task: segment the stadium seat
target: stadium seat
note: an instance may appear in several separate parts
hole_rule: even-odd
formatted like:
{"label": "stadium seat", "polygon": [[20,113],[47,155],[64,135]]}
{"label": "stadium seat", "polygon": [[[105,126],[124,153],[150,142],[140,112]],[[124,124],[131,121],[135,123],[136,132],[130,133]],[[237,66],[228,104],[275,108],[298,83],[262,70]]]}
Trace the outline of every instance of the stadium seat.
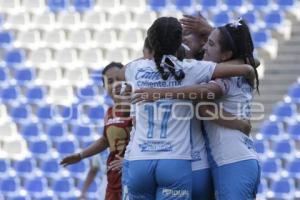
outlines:
{"label": "stadium seat", "polygon": [[268,141],[262,140],[255,140],[254,143],[255,149],[257,153],[261,156],[265,156],[268,153],[269,149],[269,145]]}
{"label": "stadium seat", "polygon": [[107,11],[111,12],[118,11],[118,7],[120,6],[120,0],[109,0],[111,1],[103,0],[98,0],[96,3],[95,9],[98,11],[98,10],[107,12]]}
{"label": "stadium seat", "polygon": [[134,14],[134,21],[136,24],[137,29],[139,26],[139,28],[148,29],[153,22],[157,17],[157,13],[156,13],[153,11],[150,11],[146,12],[139,12]]}
{"label": "stadium seat", "polygon": [[35,159],[29,158],[25,159],[21,161],[18,161],[14,163],[14,168],[19,177],[25,177],[23,178],[27,179],[35,175],[38,171],[37,166],[37,162],[36,164]]}
{"label": "stadium seat", "polygon": [[4,178],[0,180],[0,193],[10,197],[17,193],[20,189],[21,187],[20,183],[20,179],[12,176],[13,177],[4,177]]}
{"label": "stadium seat", "polygon": [[71,48],[72,49],[67,49],[57,50],[55,54],[55,61],[59,64],[65,66],[76,66],[77,59],[78,57],[77,52],[76,50]]}
{"label": "stadium seat", "polygon": [[88,85],[82,88],[78,88],[76,94],[79,99],[84,100],[88,100],[95,99],[98,94],[97,89],[98,88],[92,85]]}
{"label": "stadium seat", "polygon": [[219,13],[214,16],[213,19],[214,26],[218,27],[219,26],[225,25],[225,24],[229,23],[230,19],[229,13],[226,11],[227,12],[223,11]]}
{"label": "stadium seat", "polygon": [[52,185],[52,189],[56,195],[62,198],[62,199],[66,199],[73,196],[76,190],[74,186],[74,184],[73,179],[67,178],[61,178],[59,179],[54,181]]}
{"label": "stadium seat", "polygon": [[34,49],[38,48],[41,44],[41,33],[37,30],[29,30],[27,31],[20,31],[17,36],[16,40],[14,43],[15,46],[19,48],[25,48]]}
{"label": "stadium seat", "polygon": [[70,33],[69,40],[70,44],[71,42],[72,47],[82,49],[89,49],[90,47],[91,40],[92,36],[91,31],[86,29],[81,29],[79,30],[73,31]]}
{"label": "stadium seat", "polygon": [[141,43],[142,45],[144,38],[143,40],[143,35],[141,31],[136,29],[131,29],[123,31],[120,33],[120,37],[119,39],[123,47],[130,47],[132,49],[136,49],[140,47],[141,49]]}
{"label": "stadium seat", "polygon": [[37,141],[33,141],[29,143],[29,148],[34,157],[41,158],[45,158],[49,157],[49,152],[51,148],[50,142],[46,140],[41,140]]}
{"label": "stadium seat", "polygon": [[300,122],[295,122],[297,123],[289,124],[287,131],[288,133],[291,138],[299,141],[300,139]]}
{"label": "stadium seat", "polygon": [[83,18],[82,22],[85,29],[86,28],[96,30],[103,30],[106,26],[107,21],[106,16],[104,12],[103,12],[90,11],[83,14]]}
{"label": "stadium seat", "polygon": [[283,132],[283,127],[282,123],[275,121],[266,121],[261,125],[260,132],[261,133],[263,138],[267,138],[268,139],[272,138],[276,139],[276,138],[280,139],[280,137],[279,137]]}
{"label": "stadium seat", "polygon": [[275,179],[279,177],[280,177],[280,173],[282,169],[282,164],[280,159],[274,158],[269,158],[269,159],[262,161],[262,165],[261,168],[262,172],[262,176],[268,178]]}
{"label": "stadium seat", "polygon": [[176,0],[175,3],[177,9],[179,10],[183,10],[192,6],[193,4],[193,0]]}
{"label": "stadium seat", "polygon": [[17,128],[16,124],[15,123],[7,122],[2,122],[0,125],[0,132],[1,134],[0,141],[3,141],[8,140],[14,138],[18,135]]}
{"label": "stadium seat", "polygon": [[[73,90],[71,86],[63,86],[65,87],[60,86],[50,87],[48,98],[47,98],[49,103],[57,105],[69,105],[74,101],[74,97]],[[81,74],[77,75],[80,76],[80,75]],[[73,83],[76,84],[76,83],[77,82]]]}
{"label": "stadium seat", "polygon": [[104,116],[105,112],[104,114],[104,109],[103,107],[99,105],[100,106],[90,107],[89,106],[88,112],[88,116],[91,121],[96,121],[103,120]]}
{"label": "stadium seat", "polygon": [[103,80],[102,73],[102,69],[98,70],[100,69],[95,69],[97,70],[93,70],[90,74],[91,78],[93,82],[93,84],[97,85],[98,86],[103,86]]}
{"label": "stadium seat", "polygon": [[69,5],[68,2],[70,1],[66,0],[48,0],[48,5],[51,11],[56,12],[57,12],[61,11],[66,10]]}
{"label": "stadium seat", "polygon": [[[76,68],[70,69],[72,68],[65,70],[65,77],[64,77],[68,84],[72,86],[82,86],[87,85],[90,79],[87,68]],[[71,92],[73,92],[72,90]]]}
{"label": "stadium seat", "polygon": [[204,11],[205,10],[213,10],[213,9],[218,7],[220,5],[219,2],[220,4],[219,0],[199,0],[201,5]]}
{"label": "stadium seat", "polygon": [[64,140],[57,142],[56,146],[58,153],[62,154],[62,156],[72,154],[76,152],[77,150],[78,152],[79,147],[78,142],[73,139],[64,139]]}
{"label": "stadium seat", "polygon": [[121,11],[123,12],[111,13],[108,17],[108,21],[111,28],[120,29],[127,27],[126,28],[130,27],[132,23],[131,15],[130,13],[126,11]]}
{"label": "stadium seat", "polygon": [[85,179],[89,168],[88,169],[89,165],[88,160],[83,160],[78,163],[71,165],[67,167],[68,169],[68,170],[72,176],[73,177],[77,178],[81,180]]}
{"label": "stadium seat", "polygon": [[30,196],[36,197],[41,196],[45,194],[47,190],[47,179],[43,177],[33,177],[33,178],[25,180],[25,189]]}
{"label": "stadium seat", "polygon": [[266,179],[261,179],[260,182],[257,193],[257,199],[265,199],[266,197],[266,195],[268,191],[268,187]]}
{"label": "stadium seat", "polygon": [[49,69],[40,69],[38,73],[38,78],[37,83],[41,84],[42,85],[52,85],[50,86],[59,85],[62,81],[62,72],[61,68],[55,68],[51,69],[51,68]]}
{"label": "stadium seat", "polygon": [[89,48],[91,49],[81,50],[80,54],[80,58],[78,58],[82,61],[83,65],[90,67],[99,67],[99,65],[104,59],[103,51],[99,48]]}
{"label": "stadium seat", "polygon": [[149,2],[148,2],[152,10],[156,11],[160,11],[165,8],[166,8],[167,4],[167,0],[149,0]]}
{"label": "stadium seat", "polygon": [[288,140],[288,139],[286,140],[282,140],[278,141],[273,144],[273,148],[272,149],[275,154],[276,157],[281,158],[290,159],[294,157],[295,149],[295,144],[293,140]]}
{"label": "stadium seat", "polygon": [[93,0],[74,0],[73,3],[74,6],[76,11],[80,12],[84,12],[90,10],[94,5],[95,1]]}
{"label": "stadium seat", "polygon": [[267,30],[260,30],[252,33],[254,44],[256,48],[263,48],[268,42],[271,37],[271,33]]}
{"label": "stadium seat", "polygon": [[1,101],[6,103],[13,102],[17,102],[19,98],[20,92],[18,87],[15,86],[12,86],[3,88],[2,89],[0,92]]}
{"label": "stadium seat", "polygon": [[0,11],[3,12],[10,12],[19,11],[19,10],[21,6],[21,1],[19,0],[9,0],[11,1],[4,0],[0,0]]}
{"label": "stadium seat", "polygon": [[9,79],[8,75],[9,77],[8,69],[4,67],[0,67],[0,82],[2,86],[6,85],[9,80]]}
{"label": "stadium seat", "polygon": [[20,124],[20,131],[23,137],[27,140],[31,141],[36,140],[40,137],[41,137],[42,131],[42,129],[41,124],[37,123],[33,123],[29,122],[30,123],[26,123]]}
{"label": "stadium seat", "polygon": [[288,119],[293,117],[297,113],[297,109],[295,104],[289,103],[279,102],[274,108],[272,113],[277,117],[277,119],[282,121],[284,120],[288,120]]}
{"label": "stadium seat", "polygon": [[67,128],[65,124],[61,123],[53,123],[53,122],[49,124],[46,124],[46,133],[50,139],[54,141],[58,141],[63,140],[66,136],[67,132]]}
{"label": "stadium seat", "polygon": [[296,1],[294,0],[278,0],[276,1],[278,6],[282,9],[283,7],[283,9],[290,8],[296,5]]}
{"label": "stadium seat", "polygon": [[73,125],[72,127],[72,131],[76,138],[80,139],[81,140],[85,138],[87,138],[91,137],[93,132],[92,131],[91,127],[87,126],[79,125]]}
{"label": "stadium seat", "polygon": [[13,39],[13,34],[11,32],[7,31],[1,31],[0,34],[0,47],[7,47],[12,43],[14,38]]}
{"label": "stadium seat", "polygon": [[243,20],[244,19],[247,23],[248,25],[252,26],[256,24],[259,20],[260,19],[257,12],[253,10],[250,10],[248,11],[241,16]]}
{"label": "stadium seat", "polygon": [[127,10],[132,10],[136,11],[145,10],[146,8],[146,1],[144,0],[123,0],[122,2],[122,6]]}
{"label": "stadium seat", "polygon": [[26,105],[20,105],[12,107],[11,110],[10,114],[11,118],[15,121],[25,121],[30,118],[30,116],[31,110],[29,106],[25,104]]}
{"label": "stadium seat", "polygon": [[9,199],[11,200],[30,200],[30,199],[27,195],[23,194],[24,195],[14,195],[14,196]]}
{"label": "stadium seat", "polygon": [[279,199],[293,199],[293,197],[295,190],[295,184],[293,180],[291,179],[281,179],[277,181],[274,181],[271,185],[271,190],[273,191],[273,195],[272,197]]}
{"label": "stadium seat", "polygon": [[19,138],[19,137],[12,140],[7,140],[9,141],[4,142],[2,148],[5,153],[11,158],[13,159],[20,160],[25,158],[29,156],[29,153],[27,148],[27,144],[23,138]]}
{"label": "stadium seat", "polygon": [[49,105],[44,105],[40,107],[39,107],[36,112],[36,115],[40,120],[45,121],[52,119],[52,107]]}
{"label": "stadium seat", "polygon": [[59,178],[61,175],[61,166],[59,164],[60,161],[56,158],[51,158],[47,157],[49,158],[44,159],[42,163],[41,164],[40,168],[43,173],[43,175],[47,177],[48,178]]}
{"label": "stadium seat", "polygon": [[26,98],[28,99],[26,99],[28,103],[38,103],[43,101],[45,97],[46,93],[46,89],[44,87],[34,86],[36,87],[31,87],[27,89],[26,94]]}
{"label": "stadium seat", "polygon": [[37,200],[57,200],[57,199],[56,195],[50,194],[46,194],[44,195],[39,196],[41,197],[34,198]]}
{"label": "stadium seat", "polygon": [[230,10],[242,7],[245,3],[245,1],[243,0],[225,0],[225,2],[224,2],[228,7]]}
{"label": "stadium seat", "polygon": [[61,116],[63,117],[65,122],[69,122],[76,121],[79,119],[80,115],[78,114],[79,112],[79,107],[78,109],[79,105],[77,104],[73,104],[69,106],[63,106],[63,108],[61,112]]}
{"label": "stadium seat", "polygon": [[81,24],[80,13],[76,12],[60,12],[59,14],[58,12],[57,23],[60,28],[71,30],[74,30],[79,29],[79,28]]}
{"label": "stadium seat", "polygon": [[[10,169],[10,161],[7,159],[0,158],[0,179],[4,178],[3,177],[7,176]],[[1,183],[1,180],[0,181]]]}
{"label": "stadium seat", "polygon": [[43,39],[48,47],[51,47],[56,49],[60,49],[66,46],[67,44],[66,34],[65,31],[58,29],[50,30],[46,32],[44,37]]}
{"label": "stadium seat", "polygon": [[54,29],[55,25],[55,14],[51,12],[44,12],[40,13],[37,13],[32,16],[32,27],[36,29],[50,30]]}
{"label": "stadium seat", "polygon": [[8,115],[6,106],[4,104],[0,104],[0,123],[6,122],[9,121],[9,116]]}
{"label": "stadium seat", "polygon": [[283,19],[284,17],[282,12],[278,10],[273,10],[275,11],[272,11],[266,14],[264,20],[266,23],[266,27],[270,29],[275,28],[276,28],[282,24],[283,23]]}
{"label": "stadium seat", "polygon": [[15,78],[17,82],[18,85],[24,85],[29,84],[35,79],[36,75],[36,73],[34,69],[32,68],[22,68],[24,69],[20,69],[15,72]]}
{"label": "stadium seat", "polygon": [[254,9],[263,9],[269,6],[270,4],[270,0],[252,0],[252,2],[251,2],[254,7]]}
{"label": "stadium seat", "polygon": [[294,83],[296,84],[291,85],[288,90],[288,95],[291,99],[293,103],[300,103],[300,84],[298,83]]}
{"label": "stadium seat", "polygon": [[38,49],[30,51],[28,61],[26,63],[33,66],[43,68],[47,68],[47,66],[51,66],[52,62],[52,53],[50,49],[46,48],[40,48],[42,49]]}
{"label": "stadium seat", "polygon": [[118,49],[113,49],[107,52],[106,59],[106,60],[110,61],[112,60],[116,62],[127,63],[129,60],[129,53],[127,49],[123,48],[116,48]]}
{"label": "stadium seat", "polygon": [[22,5],[24,9],[29,11],[32,12],[43,12],[47,9],[46,8],[45,0],[23,0],[22,3]]}
{"label": "stadium seat", "polygon": [[287,163],[286,169],[287,173],[288,171],[289,177],[293,178],[300,179],[300,158],[295,158],[295,159],[290,161],[290,162]]}
{"label": "stadium seat", "polygon": [[[7,17],[3,26],[4,28],[8,29],[23,30],[27,30],[29,29],[30,19],[30,14],[27,12],[17,12],[15,11],[11,14],[7,15]],[[7,0],[3,0],[5,1]]]}
{"label": "stadium seat", "polygon": [[5,61],[7,64],[8,65],[17,65],[22,63],[25,59],[25,52],[22,50],[15,49],[15,50],[8,51],[5,56]]}
{"label": "stadium seat", "polygon": [[116,44],[117,39],[117,35],[115,31],[113,30],[105,30],[101,31],[97,31],[94,36],[94,42],[98,48],[99,47],[109,49],[115,48],[117,43]]}
{"label": "stadium seat", "polygon": [[105,104],[109,106],[113,106],[114,104],[113,99],[109,96],[105,96],[104,100]]}

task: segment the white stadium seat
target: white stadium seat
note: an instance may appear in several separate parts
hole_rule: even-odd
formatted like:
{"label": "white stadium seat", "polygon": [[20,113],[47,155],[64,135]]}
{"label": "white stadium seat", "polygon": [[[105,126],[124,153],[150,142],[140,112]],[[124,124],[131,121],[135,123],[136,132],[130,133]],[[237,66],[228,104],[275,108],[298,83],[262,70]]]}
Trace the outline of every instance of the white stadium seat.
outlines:
{"label": "white stadium seat", "polygon": [[37,12],[41,13],[45,11],[47,7],[46,6],[45,0],[23,0],[22,3],[23,7],[25,10],[37,13]]}
{"label": "white stadium seat", "polygon": [[53,30],[51,29],[55,28],[55,14],[50,12],[45,12],[38,14],[34,14],[32,17],[32,26],[35,28],[47,30]]}
{"label": "white stadium seat", "polygon": [[9,121],[5,122],[2,122],[0,125],[0,141],[8,141],[12,139],[18,135],[17,128],[16,124],[13,123]]}
{"label": "white stadium seat", "polygon": [[131,15],[128,11],[124,11],[124,12],[111,13],[108,17],[109,25],[111,28],[121,29],[125,28],[124,29],[130,28],[132,23]]}
{"label": "white stadium seat", "polygon": [[70,66],[74,67],[78,62],[77,52],[76,50],[71,48],[66,48],[68,49],[57,50],[55,53],[55,62],[60,65],[67,66],[69,65]]}
{"label": "white stadium seat", "polygon": [[43,40],[44,40],[46,46],[57,49],[65,48],[68,44],[67,43],[66,35],[65,31],[59,29],[55,29],[50,31],[45,32]]}
{"label": "white stadium seat", "polygon": [[81,24],[80,15],[78,12],[62,12],[58,14],[57,21],[59,28],[67,29],[71,30],[74,30],[79,29]]}
{"label": "white stadium seat", "polygon": [[127,63],[129,60],[129,54],[127,49],[119,48],[115,48],[117,49],[113,49],[107,52],[106,59],[106,60],[111,61],[119,62],[123,63]]}
{"label": "white stadium seat", "polygon": [[90,48],[92,38],[91,31],[90,31],[86,29],[81,29],[79,30],[70,32],[69,40],[71,47],[79,48],[83,49],[87,49]]}
{"label": "white stadium seat", "polygon": [[70,86],[56,85],[58,86],[50,87],[50,91],[47,99],[47,103],[49,103],[57,105],[69,105],[73,103],[74,99],[75,96],[74,96],[72,87]]}
{"label": "white stadium seat", "polygon": [[117,35],[115,31],[113,30],[102,30],[104,31],[99,31],[95,33],[94,38],[94,45],[95,47],[99,47],[108,49],[112,49],[116,47],[117,43]]}
{"label": "white stadium seat", "polygon": [[157,14],[155,12],[151,11],[144,11],[146,12],[136,13],[134,15],[134,20],[132,20],[136,23],[136,27],[147,29],[148,29],[153,22],[154,22],[157,17]]}
{"label": "white stadium seat", "polygon": [[27,149],[27,144],[23,138],[19,137],[12,140],[4,142],[3,146],[3,150],[5,154],[6,152],[7,157],[10,158],[18,160],[22,160],[29,155],[28,148]]}
{"label": "white stadium seat", "polygon": [[97,0],[97,3],[95,5],[95,9],[100,11],[111,12],[117,12],[118,9],[117,9],[120,5],[120,0]]}
{"label": "white stadium seat", "polygon": [[92,11],[91,12],[87,12],[83,14],[83,22],[82,22],[84,27],[87,28],[95,30],[104,30],[102,29],[106,28],[106,16],[104,12],[100,12]]}
{"label": "white stadium seat", "polygon": [[6,12],[15,13],[16,11],[18,12],[21,8],[21,0],[0,0],[0,12]]}
{"label": "white stadium seat", "polygon": [[141,48],[143,45],[144,40],[143,37],[142,31],[137,29],[127,29],[129,30],[125,30],[120,33],[120,42],[123,47],[130,47],[132,49]]}
{"label": "white stadium seat", "polygon": [[89,81],[89,76],[87,68],[76,68],[72,69],[67,69],[65,73],[64,79],[66,80],[68,85],[81,86],[82,86],[86,85]]}
{"label": "white stadium seat", "polygon": [[14,44],[17,47],[21,47],[25,48],[34,49],[39,48],[41,45],[41,35],[39,31],[37,30],[30,30],[26,31],[18,32],[17,38]]}
{"label": "white stadium seat", "polygon": [[80,61],[84,62],[83,63],[83,65],[89,65],[87,66],[93,65],[97,65],[99,66],[101,62],[102,62],[104,58],[103,57],[103,51],[102,53],[101,49],[88,49],[86,50],[82,50],[80,53]]}
{"label": "white stadium seat", "polygon": [[46,68],[50,66],[52,66],[53,62],[52,64],[53,59],[51,50],[50,49],[42,48],[41,49],[33,50],[29,53],[29,57],[27,63],[27,65],[35,67]]}
{"label": "white stadium seat", "polygon": [[9,119],[9,115],[8,117],[6,106],[2,104],[0,104],[0,123],[7,121]]}
{"label": "white stadium seat", "polygon": [[148,7],[146,7],[147,5],[145,0],[124,0],[122,1],[122,5],[123,5],[125,10],[132,10],[137,11],[144,12],[144,10]]}
{"label": "white stadium seat", "polygon": [[37,84],[42,85],[60,85],[63,81],[62,77],[62,73],[61,68],[50,68],[48,69],[40,69],[38,75],[36,82]]}
{"label": "white stadium seat", "polygon": [[29,13],[23,12],[19,13],[16,13],[8,15],[6,20],[4,24],[4,28],[9,29],[23,30],[27,30],[29,29],[31,25],[30,21],[30,17]]}

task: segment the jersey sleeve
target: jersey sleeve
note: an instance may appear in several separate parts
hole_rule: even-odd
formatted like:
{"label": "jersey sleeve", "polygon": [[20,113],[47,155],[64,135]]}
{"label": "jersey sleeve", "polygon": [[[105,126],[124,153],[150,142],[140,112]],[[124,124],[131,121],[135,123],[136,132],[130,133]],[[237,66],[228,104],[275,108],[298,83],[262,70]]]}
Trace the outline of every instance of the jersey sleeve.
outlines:
{"label": "jersey sleeve", "polygon": [[135,72],[134,69],[135,71],[134,63],[136,62],[130,62],[132,63],[128,63],[126,66],[125,73],[125,77],[126,81],[130,81],[129,82],[133,80]]}
{"label": "jersey sleeve", "polygon": [[210,81],[214,72],[215,68],[217,64],[213,62],[205,61],[198,61],[194,63],[193,64],[193,65],[190,72],[189,72],[191,77],[198,83],[206,82],[206,83]]}

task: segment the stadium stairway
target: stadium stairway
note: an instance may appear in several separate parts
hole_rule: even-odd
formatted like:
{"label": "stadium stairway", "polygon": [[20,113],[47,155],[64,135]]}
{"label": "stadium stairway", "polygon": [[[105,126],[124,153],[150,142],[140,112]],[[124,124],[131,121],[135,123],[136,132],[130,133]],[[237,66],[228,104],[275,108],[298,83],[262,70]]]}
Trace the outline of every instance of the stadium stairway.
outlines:
{"label": "stadium stairway", "polygon": [[272,112],[272,108],[276,102],[282,100],[287,91],[288,86],[295,82],[300,76],[300,21],[293,20],[292,33],[290,40],[285,40],[281,38],[278,43],[278,54],[277,58],[273,60],[269,59],[264,59],[264,77],[260,81],[260,95],[256,94],[254,98],[254,102],[261,102],[264,106],[264,118],[260,120],[252,120],[252,132],[257,133],[259,129],[261,123],[269,117]]}

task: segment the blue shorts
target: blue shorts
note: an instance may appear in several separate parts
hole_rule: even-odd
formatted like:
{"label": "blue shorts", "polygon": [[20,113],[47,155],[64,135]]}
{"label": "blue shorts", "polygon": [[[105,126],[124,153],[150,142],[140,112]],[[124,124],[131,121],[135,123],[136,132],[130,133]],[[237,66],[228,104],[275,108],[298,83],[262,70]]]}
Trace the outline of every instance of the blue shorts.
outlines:
{"label": "blue shorts", "polygon": [[129,180],[128,184],[129,198],[131,200],[191,200],[192,181],[192,177],[191,162],[188,160],[173,160],[146,160],[130,161],[128,171]]}
{"label": "blue shorts", "polygon": [[228,164],[218,167],[212,169],[215,191],[216,198],[219,200],[251,200],[255,199],[257,191],[260,181],[260,168],[259,164],[257,160],[251,159],[252,160],[247,160],[234,163]]}
{"label": "blue shorts", "polygon": [[127,200],[129,199],[128,194],[128,169],[129,161],[124,159],[123,161],[122,172],[122,200]]}
{"label": "blue shorts", "polygon": [[214,192],[213,181],[211,171],[208,167],[208,169],[197,170],[192,172],[192,199],[195,200],[214,200]]}

